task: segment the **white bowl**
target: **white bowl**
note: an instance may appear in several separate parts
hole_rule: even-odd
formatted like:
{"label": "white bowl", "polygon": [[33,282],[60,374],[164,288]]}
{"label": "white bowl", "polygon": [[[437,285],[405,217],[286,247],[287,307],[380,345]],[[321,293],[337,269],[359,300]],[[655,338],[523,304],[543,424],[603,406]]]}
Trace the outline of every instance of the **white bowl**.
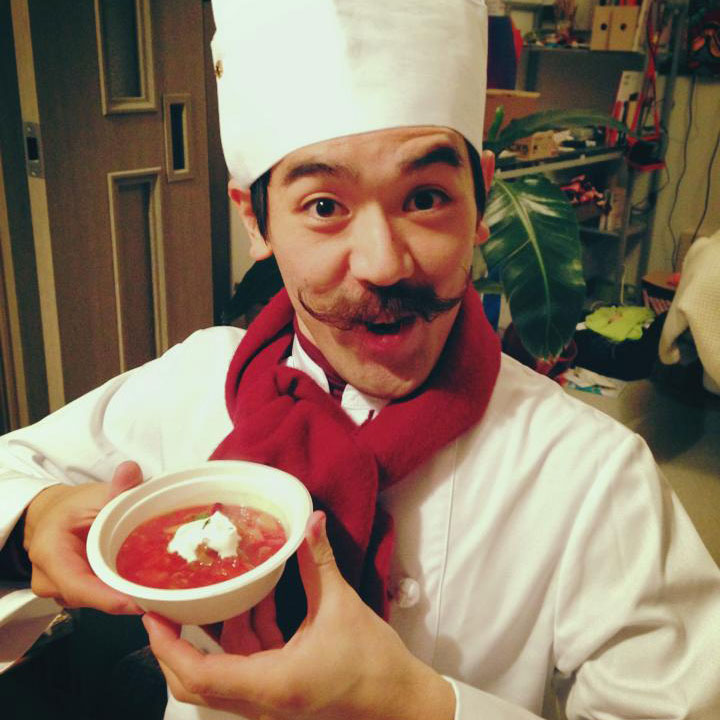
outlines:
{"label": "white bowl", "polygon": [[[250,609],[269,593],[279,580],[286,562],[302,542],[307,522],[312,511],[312,500],[305,486],[295,477],[277,469],[246,461],[211,461],[197,466],[159,475],[116,497],[99,512],[90,529],[87,540],[87,554],[90,565],[97,577],[111,587],[133,598],[142,609],[155,612],[181,624],[206,624],[224,620]],[[285,544],[273,555],[255,568],[234,578],[207,586],[187,589],[163,589],[148,587],[126,580],[116,573],[115,561],[118,551],[129,533],[145,520],[184,507],[215,502],[246,505],[271,513],[283,524],[287,538]]]}

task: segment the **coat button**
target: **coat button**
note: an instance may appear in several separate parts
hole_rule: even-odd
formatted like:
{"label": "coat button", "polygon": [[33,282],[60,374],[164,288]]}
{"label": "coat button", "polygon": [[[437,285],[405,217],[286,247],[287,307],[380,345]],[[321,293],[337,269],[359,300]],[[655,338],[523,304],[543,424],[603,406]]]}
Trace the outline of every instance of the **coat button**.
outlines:
{"label": "coat button", "polygon": [[393,602],[400,608],[409,608],[414,606],[419,602],[420,596],[420,584],[414,579],[409,577],[405,577],[398,580],[395,584],[392,595]]}

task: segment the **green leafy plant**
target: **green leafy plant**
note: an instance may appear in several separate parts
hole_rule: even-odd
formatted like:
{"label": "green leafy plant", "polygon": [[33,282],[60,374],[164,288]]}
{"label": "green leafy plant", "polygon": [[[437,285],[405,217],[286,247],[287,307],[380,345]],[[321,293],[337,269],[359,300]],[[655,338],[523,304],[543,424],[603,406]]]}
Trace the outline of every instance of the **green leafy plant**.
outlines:
{"label": "green leafy plant", "polygon": [[[507,298],[514,326],[522,343],[530,354],[540,359],[551,359],[560,355],[572,337],[582,310],[585,293],[578,222],[574,209],[558,186],[542,174],[536,174],[509,181],[495,178],[489,195],[485,217],[491,232],[489,240],[479,250],[489,272],[497,268],[498,282],[482,278],[475,280],[476,289],[484,293],[502,292]],[[610,126],[627,133],[627,127],[602,113],[591,111],[549,111],[537,113],[512,121],[500,132],[504,110],[499,107],[484,147],[497,155],[517,140],[545,130],[589,125]]]}

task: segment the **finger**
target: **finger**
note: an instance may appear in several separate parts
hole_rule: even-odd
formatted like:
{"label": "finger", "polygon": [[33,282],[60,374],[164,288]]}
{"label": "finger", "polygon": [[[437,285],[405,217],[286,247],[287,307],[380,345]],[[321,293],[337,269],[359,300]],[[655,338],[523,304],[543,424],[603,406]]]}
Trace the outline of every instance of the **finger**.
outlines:
{"label": "finger", "polygon": [[297,552],[299,568],[308,603],[308,617],[311,618],[316,614],[322,594],[335,592],[343,585],[344,581],[337,567],[332,548],[326,535],[326,515],[321,511],[315,511],[310,518],[306,529],[305,540]]}
{"label": "finger", "polygon": [[31,590],[36,596],[44,598],[53,598],[57,600],[61,597],[60,593],[55,584],[40,568],[34,567],[32,571],[31,582]]}
{"label": "finger", "polygon": [[137,603],[130,598],[108,587],[89,571],[87,574],[79,575],[74,578],[73,582],[62,589],[63,606],[71,608],[90,607],[106,613],[116,615],[138,615],[144,612]]}
{"label": "finger", "polygon": [[284,665],[277,650],[260,652],[248,657],[222,653],[204,654],[180,636],[178,627],[163,617],[149,613],[143,616],[143,623],[148,634],[151,648],[158,660],[172,673],[183,690],[201,698],[207,703],[211,699],[222,698],[244,703],[249,708],[267,707],[265,700],[283,687],[285,677],[292,670]]}
{"label": "finger", "polygon": [[32,572],[31,583],[31,590],[37,597],[44,598],[51,598],[60,606],[64,608],[72,607],[61,593],[57,586],[50,579],[46,574],[36,567]]}
{"label": "finger", "polygon": [[142,483],[143,479],[142,471],[139,465],[133,461],[126,461],[117,466],[110,483],[108,491],[108,501],[125,491],[134,487]]}
{"label": "finger", "polygon": [[263,649],[262,645],[251,624],[251,613],[249,611],[229,619],[224,622],[220,638],[220,644],[226,652],[241,655],[250,655]]}
{"label": "finger", "polygon": [[252,617],[254,630],[261,644],[263,649],[275,649],[283,647],[284,643],[284,638],[277,624],[275,598],[274,592],[270,592],[253,610]]}
{"label": "finger", "polygon": [[54,566],[60,569],[57,574],[40,570],[39,566],[34,566],[33,578],[37,572],[41,573],[38,577],[39,589],[43,592],[54,586],[56,595],[63,598],[63,605],[67,607],[91,607],[110,614],[139,614],[143,611],[131,598],[114,590],[103,583],[95,576],[84,557],[82,542],[74,537],[73,542],[64,541],[56,546],[56,562]]}

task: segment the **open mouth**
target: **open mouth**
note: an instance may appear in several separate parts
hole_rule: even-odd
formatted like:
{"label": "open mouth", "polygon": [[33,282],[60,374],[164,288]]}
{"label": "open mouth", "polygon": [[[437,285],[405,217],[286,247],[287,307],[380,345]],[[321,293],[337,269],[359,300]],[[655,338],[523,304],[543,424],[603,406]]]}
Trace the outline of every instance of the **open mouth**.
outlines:
{"label": "open mouth", "polygon": [[387,335],[396,334],[413,324],[416,319],[416,316],[410,315],[392,322],[386,323],[365,323],[366,329],[370,332],[377,335]]}

